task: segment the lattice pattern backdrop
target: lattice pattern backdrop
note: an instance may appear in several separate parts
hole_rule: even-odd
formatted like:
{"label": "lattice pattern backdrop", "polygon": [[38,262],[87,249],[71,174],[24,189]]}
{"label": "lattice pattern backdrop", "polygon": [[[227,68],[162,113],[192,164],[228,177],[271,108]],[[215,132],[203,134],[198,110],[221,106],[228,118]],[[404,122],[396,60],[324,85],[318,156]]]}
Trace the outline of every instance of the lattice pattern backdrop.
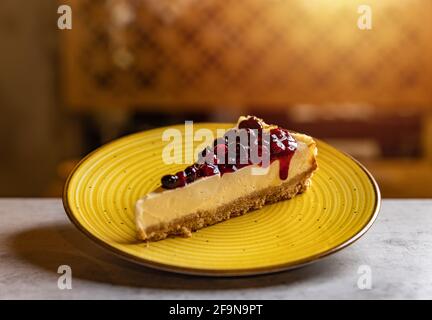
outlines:
{"label": "lattice pattern backdrop", "polygon": [[367,102],[385,106],[430,105],[432,101],[432,0],[384,0],[368,1],[373,10],[373,31],[362,31],[357,28],[357,7],[364,1],[344,0],[112,0],[69,0],[73,10],[73,31],[61,32],[63,52],[63,78],[67,104],[75,108],[111,106],[129,108],[191,108],[206,105],[221,106],[269,105],[282,107],[296,103]]}

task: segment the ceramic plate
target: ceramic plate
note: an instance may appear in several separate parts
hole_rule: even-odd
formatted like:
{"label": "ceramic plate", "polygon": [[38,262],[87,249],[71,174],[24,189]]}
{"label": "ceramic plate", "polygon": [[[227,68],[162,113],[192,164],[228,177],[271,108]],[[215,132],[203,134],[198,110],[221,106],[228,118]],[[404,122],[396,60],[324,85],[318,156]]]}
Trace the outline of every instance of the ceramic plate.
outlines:
{"label": "ceramic plate", "polygon": [[[290,200],[268,205],[261,209],[216,225],[194,232],[191,238],[172,238],[148,244],[137,242],[134,218],[134,205],[137,199],[159,186],[161,176],[184,169],[185,165],[166,165],[162,160],[162,149],[168,144],[162,140],[162,134],[166,127],[126,136],[101,147],[83,159],[72,172],[66,184],[63,199],[65,209],[72,222],[90,238],[110,251],[130,260],[148,266],[181,273],[222,276],[247,275],[274,272],[296,267],[318,260],[347,246],[362,236],[376,219],[380,205],[380,194],[376,183],[368,171],[356,161],[323,142],[318,141],[318,169],[313,178],[312,187],[305,193]],[[214,131],[218,128],[230,128],[233,124],[194,124],[194,129],[207,128]],[[184,125],[172,127],[183,131]]]}

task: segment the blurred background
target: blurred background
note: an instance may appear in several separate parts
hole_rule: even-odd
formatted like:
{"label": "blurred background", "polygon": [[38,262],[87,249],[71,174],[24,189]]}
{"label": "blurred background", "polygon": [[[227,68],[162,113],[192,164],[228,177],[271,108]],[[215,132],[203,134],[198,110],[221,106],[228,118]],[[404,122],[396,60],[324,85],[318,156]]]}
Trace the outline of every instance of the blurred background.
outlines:
{"label": "blurred background", "polygon": [[[233,122],[240,114],[254,114],[267,120],[326,140],[362,161],[378,179],[384,197],[432,197],[432,1],[420,0],[308,0],[1,0],[0,9],[0,196],[60,196],[67,175],[79,159],[102,144],[129,133],[188,120]],[[360,4],[370,4],[373,15],[373,30],[360,30],[357,26]],[[59,30],[57,9],[63,3],[72,7],[73,30]]]}

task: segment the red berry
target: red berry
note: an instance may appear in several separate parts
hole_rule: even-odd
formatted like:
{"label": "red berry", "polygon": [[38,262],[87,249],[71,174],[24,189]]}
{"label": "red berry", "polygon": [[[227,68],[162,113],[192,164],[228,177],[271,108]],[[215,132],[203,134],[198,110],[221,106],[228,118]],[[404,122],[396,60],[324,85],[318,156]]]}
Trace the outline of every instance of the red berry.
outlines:
{"label": "red berry", "polygon": [[262,126],[260,122],[257,118],[252,116],[253,117],[248,117],[248,118],[240,122],[238,126],[239,129],[245,128],[254,129],[258,129],[258,131],[262,131]]}
{"label": "red berry", "polygon": [[272,129],[270,132],[271,137],[270,148],[273,155],[281,153],[285,151],[287,147],[288,143],[288,138],[285,131],[284,131],[279,128],[275,128],[277,129]]}
{"label": "red berry", "polygon": [[187,183],[190,183],[196,180],[197,178],[197,168],[196,170],[195,166],[188,166],[184,171]]}
{"label": "red berry", "polygon": [[271,136],[275,136],[280,139],[286,137],[286,134],[284,130],[278,127],[279,128],[274,128],[270,130],[270,132]]}
{"label": "red berry", "polygon": [[220,173],[220,172],[217,166],[211,164],[205,163],[201,165],[199,169],[199,175],[202,177],[206,177],[215,175]]}
{"label": "red berry", "polygon": [[286,148],[282,141],[276,140],[278,141],[272,141],[271,146],[270,144],[271,149],[271,153],[275,155],[281,153],[286,150]]}
{"label": "red berry", "polygon": [[161,181],[163,188],[168,189],[173,189],[177,187],[178,185],[178,177],[175,175],[166,175],[162,177]]}
{"label": "red berry", "polygon": [[182,170],[180,173],[179,171],[176,175],[178,179],[178,182],[177,187],[182,187],[186,185],[186,177],[184,172]]}
{"label": "red berry", "polygon": [[238,170],[238,168],[236,164],[226,164],[224,165],[220,165],[220,171],[222,174],[226,173],[230,173]]}

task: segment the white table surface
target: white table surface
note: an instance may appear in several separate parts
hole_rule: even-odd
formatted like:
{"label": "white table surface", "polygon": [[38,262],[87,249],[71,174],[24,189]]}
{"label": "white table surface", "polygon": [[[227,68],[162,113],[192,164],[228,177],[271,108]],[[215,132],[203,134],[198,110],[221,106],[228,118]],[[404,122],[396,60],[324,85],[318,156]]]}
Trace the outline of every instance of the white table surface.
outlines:
{"label": "white table surface", "polygon": [[[351,246],[317,263],[296,270],[263,276],[240,278],[212,278],[185,276],[149,269],[121,260],[95,245],[75,228],[68,220],[59,199],[0,199],[0,299],[43,299],[47,298],[66,299],[205,299],[323,299],[332,298],[353,299],[400,298],[419,299],[432,298],[432,200],[384,200],[378,220],[367,234]],[[72,269],[72,290],[60,290],[57,285],[59,275],[56,271],[60,265],[69,265]],[[372,289],[362,291],[357,284],[359,277],[358,270],[363,264],[370,267],[372,278]]]}

